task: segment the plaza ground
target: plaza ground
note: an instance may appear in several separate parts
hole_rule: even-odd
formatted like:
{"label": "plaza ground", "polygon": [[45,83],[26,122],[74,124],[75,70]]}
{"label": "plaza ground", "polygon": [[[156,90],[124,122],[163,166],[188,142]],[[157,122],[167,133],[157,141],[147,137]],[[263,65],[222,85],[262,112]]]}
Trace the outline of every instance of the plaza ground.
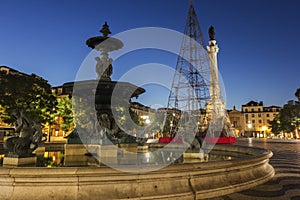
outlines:
{"label": "plaza ground", "polygon": [[273,156],[270,160],[271,165],[275,168],[275,175],[270,181],[266,183],[244,191],[220,197],[211,199],[209,200],[277,200],[296,200],[300,199],[300,140],[292,140],[284,139],[286,140],[274,139],[259,139],[241,138],[243,139],[238,139],[235,145],[239,145],[253,147],[265,148],[270,150],[273,152]]}

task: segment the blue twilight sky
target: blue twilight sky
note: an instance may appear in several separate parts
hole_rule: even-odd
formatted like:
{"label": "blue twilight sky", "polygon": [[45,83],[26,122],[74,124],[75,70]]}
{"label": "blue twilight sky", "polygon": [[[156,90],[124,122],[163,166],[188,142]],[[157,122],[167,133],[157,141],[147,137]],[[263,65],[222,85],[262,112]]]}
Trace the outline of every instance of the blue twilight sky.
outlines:
{"label": "blue twilight sky", "polygon": [[[189,5],[188,0],[74,0],[35,0],[0,0],[0,65],[8,66],[29,74],[34,73],[48,80],[52,86],[57,86],[69,81],[74,81],[78,70],[81,64],[90,51],[84,42],[90,37],[98,35],[103,23],[107,20],[113,35],[130,29],[144,27],[161,27],[183,32]],[[196,0],[194,4],[206,42],[208,38],[207,31],[210,25],[214,25],[216,32],[216,39],[220,49],[218,57],[219,67],[225,85],[227,100],[227,108],[231,108],[235,105],[239,108],[251,100],[264,101],[265,106],[276,105],[281,106],[291,99],[295,99],[294,94],[296,90],[300,85],[300,20],[300,0]],[[116,80],[134,66],[152,62],[166,64],[175,68],[176,64],[176,56],[169,53],[150,50],[144,50],[129,54],[115,61],[113,79]],[[144,103],[152,106],[156,104],[163,105],[167,100],[168,90],[157,86],[145,87],[151,92],[143,95],[140,100]]]}

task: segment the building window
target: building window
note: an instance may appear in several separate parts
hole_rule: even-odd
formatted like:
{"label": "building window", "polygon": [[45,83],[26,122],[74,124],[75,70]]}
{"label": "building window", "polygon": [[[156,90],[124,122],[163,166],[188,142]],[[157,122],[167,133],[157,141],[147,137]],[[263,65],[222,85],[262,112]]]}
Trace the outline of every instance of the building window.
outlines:
{"label": "building window", "polygon": [[259,120],[259,124],[263,123],[262,122],[262,120]]}
{"label": "building window", "polygon": [[266,117],[269,117],[271,115],[267,114],[266,113]]}
{"label": "building window", "polygon": [[251,111],[254,112],[254,109],[252,107]]}
{"label": "building window", "polygon": [[252,114],[252,117],[255,117],[255,114]]}
{"label": "building window", "polygon": [[252,123],[255,124],[255,120],[252,120]]}
{"label": "building window", "polygon": [[248,112],[248,109],[246,107],[245,112]]}
{"label": "building window", "polygon": [[262,109],[258,108],[258,112],[262,111],[260,110]]}
{"label": "building window", "polygon": [[261,117],[261,114],[259,112],[258,117]]}

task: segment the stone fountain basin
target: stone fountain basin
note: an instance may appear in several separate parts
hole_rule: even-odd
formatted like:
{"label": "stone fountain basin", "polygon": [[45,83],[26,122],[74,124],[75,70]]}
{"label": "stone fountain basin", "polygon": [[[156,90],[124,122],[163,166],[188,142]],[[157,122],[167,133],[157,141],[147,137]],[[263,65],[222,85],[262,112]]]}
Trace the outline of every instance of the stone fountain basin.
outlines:
{"label": "stone fountain basin", "polygon": [[269,159],[272,155],[271,151],[263,149],[243,147],[234,145],[215,145],[213,151],[216,152],[240,155],[237,159],[222,161],[217,161],[202,163],[193,163],[173,164],[157,171],[143,174],[126,173],[104,166],[91,168],[77,167],[55,168],[0,168],[0,199],[20,199],[24,200],[29,199],[67,199],[98,199],[108,200],[115,199],[178,199],[188,200],[210,198],[236,192],[250,188],[268,181],[274,176],[274,169],[269,163]]}

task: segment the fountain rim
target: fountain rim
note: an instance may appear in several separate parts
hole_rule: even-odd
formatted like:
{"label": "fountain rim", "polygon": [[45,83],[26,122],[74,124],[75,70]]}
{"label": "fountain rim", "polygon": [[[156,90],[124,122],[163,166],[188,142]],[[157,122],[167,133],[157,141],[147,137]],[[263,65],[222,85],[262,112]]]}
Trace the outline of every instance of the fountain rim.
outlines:
{"label": "fountain rim", "polygon": [[[266,159],[270,159],[273,155],[272,151],[263,148],[253,147],[247,147],[236,145],[227,145],[221,144],[223,145],[215,145],[213,151],[220,151],[224,152],[224,149],[228,149],[228,147],[235,147],[229,151],[226,152],[232,152],[236,153],[238,149],[239,151],[244,151],[239,153],[246,155],[245,157],[232,159],[233,160],[220,160],[204,162],[182,163],[173,163],[157,171],[167,171],[173,168],[181,167],[181,169],[188,169],[195,168],[208,169],[212,167],[216,169],[224,167],[229,167],[237,164],[245,164],[262,161]],[[22,170],[22,169],[26,170],[33,170],[37,169],[41,170],[45,169],[46,171],[59,169],[63,171],[68,171],[69,168],[71,171],[76,170],[80,171],[84,170],[88,170],[97,171],[96,169],[100,170],[104,169],[119,172],[117,173],[132,174],[145,174],[150,173],[148,172],[135,173],[129,172],[123,172],[110,167],[103,165],[98,166],[80,166],[52,167],[51,168],[45,167],[26,167],[2,166],[0,168],[0,176],[1,174],[1,170],[5,169]],[[148,166],[142,166],[144,168]],[[149,166],[150,169],[153,166]],[[156,173],[155,172],[150,172],[151,173]]]}
{"label": "fountain rim", "polygon": [[[173,199],[177,198],[188,199],[200,199],[217,197],[248,189],[268,181],[273,177],[275,173],[274,169],[269,163],[269,159],[272,155],[271,151],[259,148],[245,148],[238,146],[230,146],[229,151],[235,152],[239,150],[250,155],[247,159],[240,159],[202,163],[196,163],[174,164],[153,172],[143,173],[125,173],[109,167],[76,167],[54,168],[0,168],[0,190],[4,192],[0,194],[3,199],[24,199],[24,191],[27,199],[46,198],[52,196],[56,199],[88,199],[92,197],[100,197],[104,199]],[[226,146],[215,145],[216,150],[223,151]]]}

